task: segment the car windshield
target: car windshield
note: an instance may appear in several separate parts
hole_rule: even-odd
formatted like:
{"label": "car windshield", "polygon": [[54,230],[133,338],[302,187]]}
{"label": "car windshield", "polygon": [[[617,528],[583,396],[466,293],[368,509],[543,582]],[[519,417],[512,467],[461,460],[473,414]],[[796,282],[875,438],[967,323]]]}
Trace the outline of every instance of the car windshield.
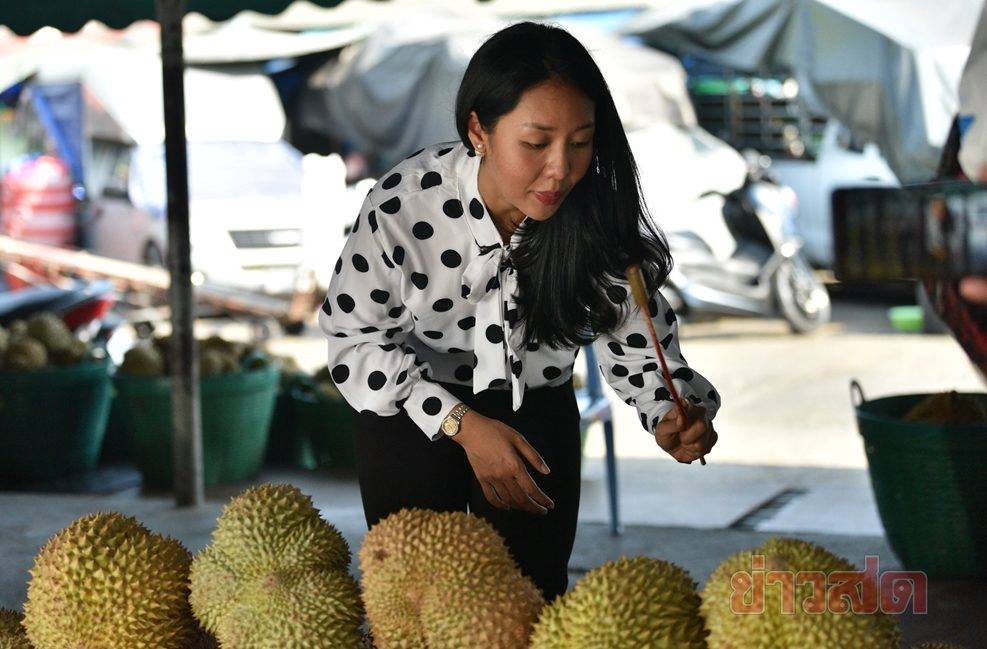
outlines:
{"label": "car windshield", "polygon": [[[276,196],[300,196],[302,178],[301,155],[286,142],[276,142],[197,142],[188,144],[189,190],[191,200]],[[164,206],[166,192],[163,146],[153,147],[138,147],[134,153],[130,183],[130,192],[135,204]]]}

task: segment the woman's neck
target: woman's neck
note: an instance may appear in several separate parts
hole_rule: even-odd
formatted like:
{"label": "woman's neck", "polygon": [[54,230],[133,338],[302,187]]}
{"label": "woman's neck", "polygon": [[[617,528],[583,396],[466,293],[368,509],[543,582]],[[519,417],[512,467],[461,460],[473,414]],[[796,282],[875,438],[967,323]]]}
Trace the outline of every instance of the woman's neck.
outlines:
{"label": "woman's neck", "polygon": [[495,189],[496,183],[489,176],[489,167],[481,158],[477,182],[479,193],[490,214],[496,228],[501,237],[504,244],[509,243],[514,232],[520,223],[524,221],[525,214],[502,199]]}

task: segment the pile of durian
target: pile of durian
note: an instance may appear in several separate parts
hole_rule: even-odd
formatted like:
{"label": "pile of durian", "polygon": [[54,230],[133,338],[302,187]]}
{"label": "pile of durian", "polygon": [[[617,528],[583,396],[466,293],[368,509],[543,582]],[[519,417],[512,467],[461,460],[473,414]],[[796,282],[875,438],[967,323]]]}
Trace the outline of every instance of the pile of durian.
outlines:
{"label": "pile of durian", "polygon": [[93,348],[91,344],[75,336],[58,316],[50,312],[40,312],[25,320],[15,320],[6,328],[0,326],[0,371],[17,372],[35,371],[53,367],[65,367],[103,357],[102,350]]}
{"label": "pile of durian", "polygon": [[[196,341],[200,377],[207,377],[231,374],[258,369],[266,366],[272,362],[270,356],[257,346],[241,342],[226,340],[218,335]],[[118,371],[129,376],[162,376],[170,374],[169,347],[171,343],[171,336],[158,336],[149,341],[140,341],[126,352]]]}
{"label": "pile of durian", "polygon": [[[490,524],[472,514],[409,509],[387,516],[368,532],[359,551],[360,584],[350,574],[351,549],[339,531],[321,517],[310,498],[289,484],[266,484],[246,490],[227,505],[218,520],[210,544],[194,557],[177,541],[151,532],[135,519],[115,512],[86,515],[51,538],[35,558],[23,614],[0,610],[0,647],[23,649],[225,648],[456,649],[470,648],[593,649],[660,648],[898,648],[901,636],[895,619],[884,614],[782,613],[779,583],[765,588],[764,614],[739,616],[729,608],[735,573],[750,569],[752,553],[764,555],[768,569],[833,571],[854,569],[848,562],[811,543],[774,537],[759,548],[731,555],[712,574],[701,594],[684,569],[652,557],[623,557],[593,569],[567,593],[548,603],[514,562],[505,543]],[[949,649],[953,644],[920,644],[921,649]]]}
{"label": "pile of durian", "polygon": [[902,417],[903,421],[940,425],[954,425],[987,426],[987,407],[981,395],[962,394],[955,391],[931,394],[913,407]]}

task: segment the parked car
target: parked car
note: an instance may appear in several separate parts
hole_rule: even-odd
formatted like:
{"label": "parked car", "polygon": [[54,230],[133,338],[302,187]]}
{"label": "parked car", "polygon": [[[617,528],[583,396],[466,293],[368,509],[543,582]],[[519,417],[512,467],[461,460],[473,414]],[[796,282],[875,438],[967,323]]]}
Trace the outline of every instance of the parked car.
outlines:
{"label": "parked car", "polygon": [[[239,66],[234,69],[188,67],[185,73],[192,267],[199,277],[232,287],[281,294],[290,293],[315,256],[307,252],[306,245],[317,245],[305,232],[322,209],[327,218],[334,216],[331,205],[313,205],[304,194],[302,155],[283,138],[287,121],[275,85],[258,66]],[[80,195],[85,197],[79,225],[81,244],[94,253],[132,262],[163,265],[167,257],[166,194],[163,112],[160,60],[155,52],[115,45],[91,44],[68,56],[57,48],[39,61],[16,109],[16,126],[25,133],[41,132],[34,142],[54,143],[60,155],[76,172]]]}
{"label": "parked car", "polygon": [[[301,154],[284,141],[267,142],[190,142],[188,149],[192,268],[217,283],[275,294],[290,294],[303,261],[309,208],[302,196]],[[112,157],[112,171],[99,195],[92,198],[83,228],[87,248],[97,254],[148,265],[165,265],[167,234],[164,160],[162,145],[139,145],[127,146],[103,144],[104,155]]]}

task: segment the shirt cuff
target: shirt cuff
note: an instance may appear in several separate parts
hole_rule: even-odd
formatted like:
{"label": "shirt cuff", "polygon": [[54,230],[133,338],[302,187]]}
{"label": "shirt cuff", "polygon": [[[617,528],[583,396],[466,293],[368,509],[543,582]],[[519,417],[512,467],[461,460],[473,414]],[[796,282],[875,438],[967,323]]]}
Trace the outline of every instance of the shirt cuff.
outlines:
{"label": "shirt cuff", "polygon": [[424,378],[419,378],[413,385],[408,397],[402,405],[414,423],[434,442],[446,436],[441,429],[441,423],[452,408],[462,401],[440,385]]}

